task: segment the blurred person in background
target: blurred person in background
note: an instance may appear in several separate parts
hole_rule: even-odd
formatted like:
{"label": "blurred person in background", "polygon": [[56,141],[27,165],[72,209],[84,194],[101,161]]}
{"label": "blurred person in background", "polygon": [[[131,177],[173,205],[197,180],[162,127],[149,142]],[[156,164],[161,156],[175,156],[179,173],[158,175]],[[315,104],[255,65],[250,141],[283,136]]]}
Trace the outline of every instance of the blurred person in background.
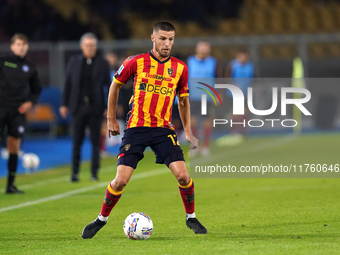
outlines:
{"label": "blurred person in background", "polygon": [[82,54],[71,57],[67,65],[65,85],[62,94],[62,99],[61,106],[59,110],[62,117],[66,119],[69,112],[72,116],[73,145],[72,162],[72,173],[70,182],[79,182],[79,171],[80,165],[81,147],[84,139],[86,127],[90,129],[90,137],[92,145],[91,180],[98,181],[98,172],[100,165],[100,141],[102,120],[106,109],[106,101],[104,97],[104,89],[107,90],[111,80],[108,62],[96,55],[97,51],[97,37],[92,33],[85,33],[80,40],[80,46]]}
{"label": "blurred person in background", "polygon": [[110,75],[112,81],[113,79],[113,77],[115,73],[119,67],[118,58],[117,54],[113,52],[111,52],[106,55],[106,59],[109,64],[110,68]]}
{"label": "blurred person in background", "polygon": [[[194,87],[199,84],[192,84],[190,78],[217,78],[222,76],[222,71],[218,64],[217,60],[211,56],[211,47],[210,43],[203,41],[199,41],[196,46],[196,54],[189,57],[187,61],[188,68],[189,74],[189,83],[190,97],[192,118],[191,123],[192,131],[194,136],[199,138],[199,125],[202,124],[203,126],[203,147],[199,152],[204,156],[208,156],[210,153],[210,142],[212,134],[212,121],[211,121],[214,117],[214,105],[212,98],[208,96],[207,99],[207,104],[208,114],[204,117],[202,121],[204,123],[199,123],[199,117],[201,117],[201,91]],[[191,151],[192,155],[197,151]],[[213,86],[214,84],[210,85]]]}
{"label": "blurred person in background", "polygon": [[[252,84],[254,76],[254,67],[253,63],[249,59],[249,54],[247,49],[241,48],[237,51],[235,59],[231,60],[227,66],[225,74],[225,78],[231,78],[233,84],[238,86],[243,92],[245,98],[247,98],[247,90]],[[247,132],[246,127],[238,124],[231,127],[231,135],[240,134],[245,136]],[[247,107],[245,107],[245,115],[232,115],[232,122],[242,122],[247,120],[247,113],[246,111]],[[227,90],[227,96],[232,97],[231,91]]]}
{"label": "blurred person in background", "polygon": [[25,59],[29,47],[27,38],[24,34],[16,33],[11,39],[11,47],[12,55],[4,58],[0,58],[0,126],[1,132],[7,126],[8,139],[7,140],[7,148],[9,153],[8,162],[8,176],[6,194],[21,193],[25,193],[22,191],[17,189],[14,183],[16,175],[18,159],[18,154],[21,142],[25,129],[25,121],[26,123],[25,113],[31,109],[33,105],[37,103],[42,89],[35,64]]}

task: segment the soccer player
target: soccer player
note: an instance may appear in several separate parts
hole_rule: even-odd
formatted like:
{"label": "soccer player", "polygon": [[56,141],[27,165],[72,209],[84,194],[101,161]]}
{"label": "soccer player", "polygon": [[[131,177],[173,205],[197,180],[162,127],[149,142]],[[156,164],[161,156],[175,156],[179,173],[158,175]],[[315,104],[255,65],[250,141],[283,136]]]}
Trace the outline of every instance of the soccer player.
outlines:
{"label": "soccer player", "polygon": [[37,103],[42,89],[37,72],[36,66],[25,58],[29,47],[27,38],[24,34],[16,33],[11,40],[11,50],[13,54],[11,56],[0,58],[0,131],[7,126],[8,130],[8,134],[7,147],[9,152],[8,167],[8,176],[6,194],[21,193],[25,193],[22,191],[17,189],[14,183],[17,168],[18,158],[18,152],[20,148],[21,140],[25,130],[25,113],[36,103]]}
{"label": "soccer player", "polygon": [[116,178],[108,185],[100,214],[97,218],[83,229],[82,235],[84,239],[91,238],[106,224],[111,211],[121,197],[122,193],[139,161],[144,157],[143,153],[146,147],[150,146],[156,156],[156,163],[163,163],[167,165],[178,181],[179,189],[186,212],[186,225],[197,234],[205,234],[208,230],[196,219],[194,204],[194,184],[188,173],[181,148],[178,142],[171,120],[171,110],[175,94],[179,97],[179,110],[187,140],[191,143],[190,148],[196,149],[199,141],[191,135],[190,124],[190,112],[188,82],[188,72],[186,64],[170,55],[171,49],[174,43],[175,27],[169,22],[162,21],[155,24],[151,38],[154,47],[150,52],[129,57],[124,62],[116,73],[114,80],[110,87],[108,105],[108,128],[109,136],[120,134],[120,129],[115,112],[120,88],[133,76],[134,80],[133,88],[134,92],[130,102],[131,111],[127,115],[127,127],[119,151]]}

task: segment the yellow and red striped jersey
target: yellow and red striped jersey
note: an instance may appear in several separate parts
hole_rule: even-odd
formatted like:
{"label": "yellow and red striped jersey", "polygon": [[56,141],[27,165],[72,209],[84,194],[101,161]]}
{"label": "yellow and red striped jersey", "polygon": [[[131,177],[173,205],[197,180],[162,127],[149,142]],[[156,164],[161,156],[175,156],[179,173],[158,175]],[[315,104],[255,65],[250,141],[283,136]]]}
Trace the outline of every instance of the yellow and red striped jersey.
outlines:
{"label": "yellow and red striped jersey", "polygon": [[169,56],[166,60],[160,61],[150,50],[150,52],[128,57],[123,63],[114,76],[114,81],[119,84],[125,84],[133,76],[133,94],[129,103],[130,110],[127,116],[126,128],[141,127],[161,127],[174,129],[171,120],[172,105],[176,94],[180,97],[189,96],[188,79],[188,70],[186,64],[173,56]]}

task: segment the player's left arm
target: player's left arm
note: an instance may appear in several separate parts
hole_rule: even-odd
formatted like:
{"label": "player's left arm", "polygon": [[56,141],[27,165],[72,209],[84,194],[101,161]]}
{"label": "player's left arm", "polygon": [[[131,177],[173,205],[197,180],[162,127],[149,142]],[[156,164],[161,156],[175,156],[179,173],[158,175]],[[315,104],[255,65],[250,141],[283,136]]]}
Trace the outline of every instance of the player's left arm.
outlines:
{"label": "player's left arm", "polygon": [[196,149],[198,146],[198,139],[192,135],[190,123],[190,108],[189,97],[187,96],[183,96],[185,97],[178,97],[178,108],[183,127],[183,128],[185,132],[187,141],[190,142],[190,149]]}
{"label": "player's left arm", "polygon": [[190,149],[196,149],[198,146],[198,139],[192,135],[190,121],[190,106],[189,97],[188,76],[188,70],[186,65],[185,65],[179,81],[177,90],[178,102],[178,107],[180,116],[182,123],[186,136],[187,141],[190,142]]}
{"label": "player's left arm", "polygon": [[27,112],[33,105],[37,103],[41,93],[42,88],[38,74],[36,67],[29,81],[30,89],[30,95],[28,101],[24,102],[19,108],[18,111],[22,114]]}

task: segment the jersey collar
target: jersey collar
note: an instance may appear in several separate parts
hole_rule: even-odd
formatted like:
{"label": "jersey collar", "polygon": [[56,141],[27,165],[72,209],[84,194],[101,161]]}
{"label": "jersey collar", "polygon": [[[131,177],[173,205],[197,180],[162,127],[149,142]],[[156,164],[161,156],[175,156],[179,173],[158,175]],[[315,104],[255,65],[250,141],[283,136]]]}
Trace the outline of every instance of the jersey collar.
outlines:
{"label": "jersey collar", "polygon": [[169,59],[170,61],[171,55],[168,55],[170,56],[163,61],[160,61],[153,53],[151,49],[149,52],[149,53],[152,58],[158,62],[162,64],[166,63]]}
{"label": "jersey collar", "polygon": [[17,55],[16,55],[13,53],[12,52],[12,56],[15,60],[20,61],[21,61],[25,60],[26,56],[25,57],[21,57]]}

